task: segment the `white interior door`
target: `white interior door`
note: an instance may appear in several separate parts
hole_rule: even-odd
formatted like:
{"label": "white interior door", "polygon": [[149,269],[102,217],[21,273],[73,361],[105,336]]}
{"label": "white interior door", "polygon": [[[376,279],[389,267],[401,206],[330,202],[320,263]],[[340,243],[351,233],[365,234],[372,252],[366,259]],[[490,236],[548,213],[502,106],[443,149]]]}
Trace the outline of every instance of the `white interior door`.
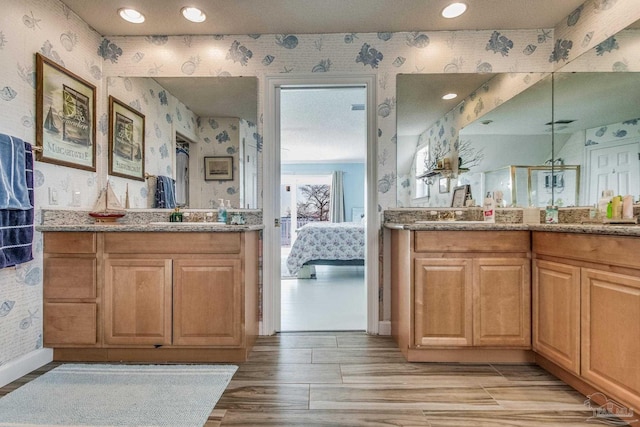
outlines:
{"label": "white interior door", "polygon": [[636,141],[632,142],[627,141],[619,144],[602,146],[604,147],[594,146],[587,148],[588,166],[587,176],[589,176],[589,205],[596,203],[601,196],[603,190],[613,190],[615,195],[623,195],[630,194],[637,198],[640,193],[640,142]]}
{"label": "white interior door", "polygon": [[365,280],[367,291],[367,333],[378,334],[379,304],[378,294],[379,284],[377,259],[379,250],[378,231],[380,227],[380,216],[377,211],[377,162],[376,83],[376,75],[341,76],[337,75],[325,76],[315,73],[307,75],[279,75],[266,77],[264,91],[264,133],[263,214],[265,227],[263,233],[263,312],[260,335],[270,335],[280,329],[280,282],[281,278],[280,247],[280,214],[281,204],[280,197],[281,181],[280,124],[279,120],[280,102],[280,88],[290,86],[332,85],[353,86],[359,85],[366,87],[367,141],[365,192],[366,239],[365,244],[365,257],[372,261],[366,263]]}

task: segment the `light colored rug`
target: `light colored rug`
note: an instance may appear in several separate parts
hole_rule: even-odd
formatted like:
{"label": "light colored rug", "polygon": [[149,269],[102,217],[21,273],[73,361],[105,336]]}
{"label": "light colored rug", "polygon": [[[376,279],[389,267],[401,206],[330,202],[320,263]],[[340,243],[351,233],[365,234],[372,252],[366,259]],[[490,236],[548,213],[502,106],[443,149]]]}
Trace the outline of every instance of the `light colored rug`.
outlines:
{"label": "light colored rug", "polygon": [[56,425],[73,426],[158,426],[202,427],[237,369],[234,365],[120,365],[98,364],[66,364],[55,368],[12,392],[0,399],[0,426],[52,426]]}

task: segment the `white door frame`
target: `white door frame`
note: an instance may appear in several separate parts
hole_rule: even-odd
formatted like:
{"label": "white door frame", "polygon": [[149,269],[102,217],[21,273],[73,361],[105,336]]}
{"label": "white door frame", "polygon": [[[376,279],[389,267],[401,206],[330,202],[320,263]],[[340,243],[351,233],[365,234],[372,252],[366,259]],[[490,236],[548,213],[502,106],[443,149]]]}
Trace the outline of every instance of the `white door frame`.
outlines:
{"label": "white door frame", "polygon": [[271,335],[280,329],[280,262],[276,262],[276,257],[280,257],[280,228],[275,225],[280,213],[280,154],[279,91],[282,86],[366,86],[367,138],[367,146],[365,188],[366,204],[365,208],[366,226],[365,252],[366,262],[365,278],[367,301],[367,334],[378,334],[379,306],[378,290],[379,286],[378,261],[380,220],[377,211],[377,140],[376,105],[376,74],[354,75],[328,75],[321,73],[265,76],[264,96],[263,157],[263,216],[264,220],[263,245],[263,286],[261,335]]}

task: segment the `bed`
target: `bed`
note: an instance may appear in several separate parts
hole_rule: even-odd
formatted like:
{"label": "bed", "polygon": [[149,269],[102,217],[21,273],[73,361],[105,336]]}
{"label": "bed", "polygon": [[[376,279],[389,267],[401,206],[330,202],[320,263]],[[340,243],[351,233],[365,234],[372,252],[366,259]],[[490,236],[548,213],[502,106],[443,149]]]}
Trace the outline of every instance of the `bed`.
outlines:
{"label": "bed", "polygon": [[321,265],[364,265],[365,253],[365,228],[363,223],[347,222],[340,223],[320,222],[313,222],[305,225],[297,230],[297,237],[293,244],[286,263],[290,274],[299,278],[310,278],[313,274],[304,270],[306,266]]}

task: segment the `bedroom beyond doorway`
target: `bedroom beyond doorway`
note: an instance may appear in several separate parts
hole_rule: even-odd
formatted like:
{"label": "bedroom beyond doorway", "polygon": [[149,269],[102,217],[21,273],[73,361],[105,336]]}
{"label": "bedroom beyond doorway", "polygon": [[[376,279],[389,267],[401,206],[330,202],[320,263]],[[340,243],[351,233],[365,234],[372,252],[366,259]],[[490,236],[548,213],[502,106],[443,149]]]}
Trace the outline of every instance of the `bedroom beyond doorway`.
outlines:
{"label": "bedroom beyond doorway", "polygon": [[365,201],[366,118],[364,111],[366,87],[336,87],[282,88],[280,102],[281,159],[280,170],[280,258],[281,262],[280,295],[280,331],[339,331],[367,329],[367,290],[365,284]]}

